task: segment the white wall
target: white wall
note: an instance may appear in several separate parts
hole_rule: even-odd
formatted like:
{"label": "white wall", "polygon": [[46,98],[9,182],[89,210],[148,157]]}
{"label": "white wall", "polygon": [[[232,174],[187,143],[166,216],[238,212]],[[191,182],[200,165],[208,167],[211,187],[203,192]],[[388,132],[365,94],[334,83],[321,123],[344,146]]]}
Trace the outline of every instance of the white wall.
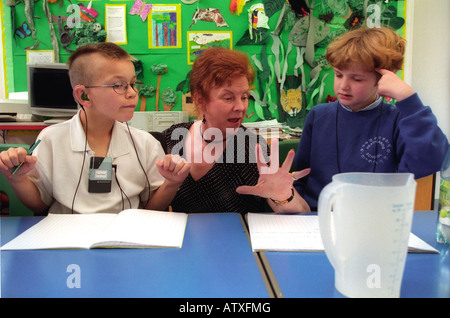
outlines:
{"label": "white wall", "polygon": [[[430,106],[438,121],[439,126],[450,141],[450,35],[450,20],[448,16],[450,13],[450,0],[407,0],[407,15],[406,40],[408,41],[405,59],[405,80],[419,95],[423,103]],[[435,199],[439,198],[439,186],[440,178],[438,172],[435,188]]]}
{"label": "white wall", "polygon": [[450,140],[450,35],[450,20],[448,17],[450,13],[450,0],[407,0],[407,19],[409,18],[406,31],[408,44],[407,49],[407,61],[405,61],[405,79],[419,95],[424,104],[429,105],[432,109],[438,120],[438,124]]}

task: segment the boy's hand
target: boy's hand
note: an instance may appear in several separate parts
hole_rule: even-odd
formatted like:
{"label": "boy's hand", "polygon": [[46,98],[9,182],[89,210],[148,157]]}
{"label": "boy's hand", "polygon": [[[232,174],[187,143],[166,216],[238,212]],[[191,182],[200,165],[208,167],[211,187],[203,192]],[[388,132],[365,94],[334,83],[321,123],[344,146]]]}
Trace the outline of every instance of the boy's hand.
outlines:
{"label": "boy's hand", "polygon": [[[8,150],[0,152],[0,172],[8,179],[25,175],[34,168],[37,160],[36,156],[28,156],[27,152],[24,148],[20,147],[18,148],[9,148]],[[24,163],[20,169],[12,177],[11,173],[15,167],[22,163]]]}
{"label": "boy's hand", "polygon": [[187,163],[185,159],[177,155],[173,155],[167,154],[163,159],[157,160],[156,165],[160,174],[169,182],[177,184],[181,184],[185,179],[189,173],[190,169],[190,163]]}
{"label": "boy's hand", "polygon": [[414,90],[393,72],[385,69],[375,69],[381,76],[378,82],[378,94],[381,96],[396,99],[398,102],[414,94]]}

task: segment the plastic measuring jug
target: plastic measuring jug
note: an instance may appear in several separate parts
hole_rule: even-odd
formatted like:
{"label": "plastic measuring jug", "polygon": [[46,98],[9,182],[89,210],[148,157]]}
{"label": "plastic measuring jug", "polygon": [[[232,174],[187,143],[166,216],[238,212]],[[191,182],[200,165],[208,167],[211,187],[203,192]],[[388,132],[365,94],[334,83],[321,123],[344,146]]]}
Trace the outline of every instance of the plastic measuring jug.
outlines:
{"label": "plastic measuring jug", "polygon": [[319,196],[318,209],[320,232],[326,254],[335,271],[335,287],[342,294],[349,297],[399,297],[402,277],[407,254],[409,236],[411,229],[416,187],[413,174],[407,173],[341,173],[333,176],[331,183],[324,187]]}

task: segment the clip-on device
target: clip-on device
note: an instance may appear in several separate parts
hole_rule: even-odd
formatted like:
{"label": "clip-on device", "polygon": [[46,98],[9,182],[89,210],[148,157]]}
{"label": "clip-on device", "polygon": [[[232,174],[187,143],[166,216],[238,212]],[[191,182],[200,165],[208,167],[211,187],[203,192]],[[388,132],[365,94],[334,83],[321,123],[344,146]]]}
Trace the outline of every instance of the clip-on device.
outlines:
{"label": "clip-on device", "polygon": [[88,191],[91,193],[106,193],[111,191],[112,165],[112,158],[108,157],[91,157],[90,163]]}

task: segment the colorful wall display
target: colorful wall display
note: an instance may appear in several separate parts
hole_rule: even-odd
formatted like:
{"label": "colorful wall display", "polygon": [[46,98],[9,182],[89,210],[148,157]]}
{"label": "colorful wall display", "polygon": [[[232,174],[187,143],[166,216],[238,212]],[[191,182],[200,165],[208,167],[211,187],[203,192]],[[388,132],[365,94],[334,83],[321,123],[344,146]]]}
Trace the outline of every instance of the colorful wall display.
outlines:
{"label": "colorful wall display", "polygon": [[149,48],[180,48],[182,44],[181,27],[181,15],[180,4],[174,5],[153,5],[151,12],[149,15],[149,20],[148,24],[149,28],[148,35],[149,33]]}
{"label": "colorful wall display", "polygon": [[[170,92],[173,102],[170,109],[178,111],[190,107],[188,77],[191,65],[205,47],[218,45],[245,52],[251,59],[258,74],[254,84],[246,121],[258,121],[276,118],[292,127],[301,127],[308,110],[315,105],[333,100],[332,71],[324,59],[324,53],[328,44],[336,36],[364,23],[369,26],[388,25],[404,36],[406,1],[396,0],[379,1],[375,0],[311,0],[307,1],[281,0],[233,0],[213,1],[209,0],[187,1],[161,0],[157,1],[129,0],[96,0],[92,1],[62,0],[25,0],[17,3],[12,0],[3,0],[1,4],[4,61],[7,92],[27,91],[26,70],[27,56],[38,56],[26,52],[39,51],[51,51],[55,62],[64,63],[77,46],[94,41],[113,40],[138,59],[137,70],[146,87],[143,105],[138,105],[137,110],[155,110],[155,104],[166,104],[160,99],[164,92]],[[164,65],[164,75],[153,72],[151,67]],[[153,88],[159,86],[158,95]]]}
{"label": "colorful wall display", "polygon": [[192,65],[198,55],[199,56],[206,48],[211,47],[221,47],[225,48],[232,49],[232,31],[212,31],[210,32],[187,32],[187,50],[188,64]]}

